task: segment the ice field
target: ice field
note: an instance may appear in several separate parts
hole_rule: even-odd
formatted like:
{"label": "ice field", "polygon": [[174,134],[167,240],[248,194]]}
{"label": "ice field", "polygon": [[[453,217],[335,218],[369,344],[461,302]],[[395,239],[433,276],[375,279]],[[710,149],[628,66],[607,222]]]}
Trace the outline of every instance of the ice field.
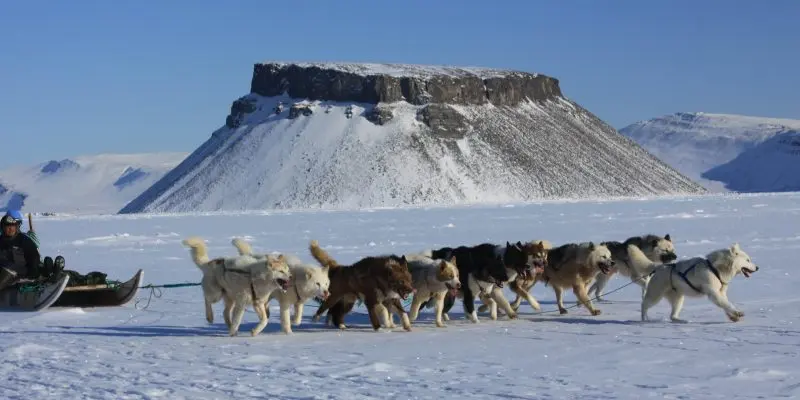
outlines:
{"label": "ice field", "polygon": [[[35,219],[43,255],[64,254],[69,269],[107,272],[110,279],[126,279],[142,267],[146,284],[199,282],[201,275],[180,240],[195,234],[208,240],[211,257],[236,254],[230,238],[245,237],[257,251],[287,251],[313,262],[306,246],[314,238],[343,264],[364,256],[393,252],[398,254],[438,247],[547,238],[556,245],[567,242],[619,240],[646,233],[671,234],[680,258],[702,255],[737,241],[761,268],[750,279],[737,275],[728,292],[730,300],[746,314],[741,322],[729,323],[723,311],[704,299],[687,299],[682,314],[689,324],[668,323],[669,305],[664,301],[649,311],[655,322],[639,322],[640,287],[631,284],[597,305],[604,314],[592,317],[584,308],[570,308],[567,315],[557,314],[552,288],[538,285],[532,291],[545,312],[537,315],[525,301],[518,320],[509,321],[504,315],[492,322],[485,312],[477,325],[465,320],[459,299],[446,328],[435,328],[432,309],[424,310],[411,331],[373,332],[362,306],[346,317],[350,327],[346,332],[309,321],[316,308],[306,305],[304,322],[290,335],[281,334],[276,302],[270,303],[272,317],[265,331],[255,338],[248,334],[258,317],[248,308],[238,337],[228,337],[218,303],[214,325],[205,322],[201,287],[163,289],[161,297],[148,300],[149,290],[141,289],[135,301],[122,307],[101,309],[50,309],[40,313],[0,313],[0,397],[11,399],[197,399],[216,398],[313,399],[388,399],[493,398],[527,399],[610,398],[721,399],[791,398],[800,396],[800,274],[796,262],[800,248],[800,193],[784,194],[525,204],[498,206],[322,212],[263,212],[190,215],[64,216]],[[616,275],[605,289],[611,291],[631,281]],[[568,307],[575,303],[570,291],[564,298]]]}

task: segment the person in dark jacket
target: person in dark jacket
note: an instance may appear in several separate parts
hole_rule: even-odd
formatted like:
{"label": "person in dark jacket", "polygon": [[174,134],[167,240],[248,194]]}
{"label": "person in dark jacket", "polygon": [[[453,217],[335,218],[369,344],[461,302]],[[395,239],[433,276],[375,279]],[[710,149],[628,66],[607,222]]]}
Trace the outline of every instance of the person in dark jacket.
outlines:
{"label": "person in dark jacket", "polygon": [[0,219],[0,290],[1,290],[13,284],[20,279],[38,277],[39,273],[40,255],[36,243],[28,236],[19,232],[23,221],[8,213]]}

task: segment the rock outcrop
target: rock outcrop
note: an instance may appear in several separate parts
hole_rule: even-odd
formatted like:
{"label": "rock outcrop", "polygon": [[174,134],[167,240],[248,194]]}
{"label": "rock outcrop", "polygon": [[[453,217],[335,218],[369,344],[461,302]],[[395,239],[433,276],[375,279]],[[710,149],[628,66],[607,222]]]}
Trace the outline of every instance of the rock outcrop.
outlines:
{"label": "rock outcrop", "polygon": [[287,93],[290,97],[313,100],[347,101],[372,104],[405,101],[415,105],[438,103],[477,105],[489,103],[496,105],[515,105],[527,98],[531,100],[545,100],[561,95],[558,80],[544,75],[515,71],[506,71],[474,68],[438,67],[433,70],[425,66],[403,65],[312,63],[255,63],[250,92],[268,97]]}

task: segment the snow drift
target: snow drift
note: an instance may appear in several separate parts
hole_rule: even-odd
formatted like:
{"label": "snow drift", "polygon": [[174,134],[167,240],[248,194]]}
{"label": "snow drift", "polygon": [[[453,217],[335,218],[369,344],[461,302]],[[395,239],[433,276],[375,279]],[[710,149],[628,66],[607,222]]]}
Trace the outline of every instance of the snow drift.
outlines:
{"label": "snow drift", "polygon": [[122,209],[120,213],[209,211],[282,208],[353,208],[523,201],[540,199],[694,193],[705,190],[642,149],[596,117],[561,94],[557,80],[540,74],[471,68],[360,64],[299,64],[271,63],[255,65],[250,94],[234,101],[225,124],[183,162]]}
{"label": "snow drift", "polygon": [[800,120],[767,118],[735,115],[700,113],[676,113],[644,121],[638,122],[621,129],[620,133],[632,139],[651,153],[684,174],[713,191],[723,191],[730,190],[742,192],[793,191],[800,187],[800,174],[796,173],[800,160],[796,152],[797,147],[790,144],[795,142],[800,125]]}
{"label": "snow drift", "polygon": [[154,183],[186,157],[187,153],[146,153],[142,154],[107,154],[77,157],[73,159],[53,160],[32,166],[14,167],[0,171],[0,211],[10,208],[23,208],[26,212],[43,213],[115,213],[128,202]]}

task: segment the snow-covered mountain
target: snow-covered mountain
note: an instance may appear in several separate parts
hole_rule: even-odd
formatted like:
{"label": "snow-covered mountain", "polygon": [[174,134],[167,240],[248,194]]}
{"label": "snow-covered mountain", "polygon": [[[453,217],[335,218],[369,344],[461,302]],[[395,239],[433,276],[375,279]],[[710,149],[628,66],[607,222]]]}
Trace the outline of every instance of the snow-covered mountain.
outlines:
{"label": "snow-covered mountain", "polygon": [[[360,64],[268,64],[256,64],[250,93],[234,102],[226,123],[180,165],[122,209],[120,213],[208,211],[283,208],[353,208],[500,202],[543,199],[693,193],[705,190],[660,161],[583,108],[561,95],[557,80],[539,74],[471,68]],[[285,109],[275,111],[277,104],[285,104]]]}
{"label": "snow-covered mountain", "polygon": [[800,176],[797,172],[800,165],[797,143],[797,133],[800,129],[800,120],[768,118],[736,115],[699,113],[677,113],[635,123],[619,130],[622,134],[632,139],[651,153],[687,176],[700,183],[712,191],[727,191],[752,192],[800,190]]}
{"label": "snow-covered mountain", "polygon": [[72,159],[53,160],[32,166],[13,167],[0,171],[0,212],[10,208],[22,209],[26,212],[41,213],[115,213],[123,206],[153,184],[186,157],[188,153],[146,153],[142,154],[106,154],[76,157]]}

